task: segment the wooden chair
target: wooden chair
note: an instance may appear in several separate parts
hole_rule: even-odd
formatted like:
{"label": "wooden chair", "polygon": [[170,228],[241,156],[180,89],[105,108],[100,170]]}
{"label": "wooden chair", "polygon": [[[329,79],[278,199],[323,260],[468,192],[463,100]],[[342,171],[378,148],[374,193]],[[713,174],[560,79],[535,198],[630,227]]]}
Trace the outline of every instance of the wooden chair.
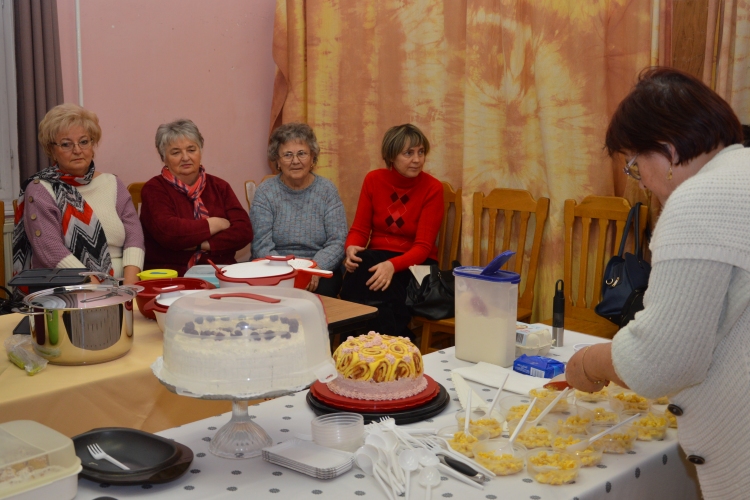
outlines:
{"label": "wooden chair", "polygon": [[276,177],[277,174],[267,174],[261,179],[260,183],[262,183],[271,178]]}
{"label": "wooden chair", "polygon": [[138,212],[142,201],[141,194],[142,189],[146,182],[137,182],[129,184],[127,188],[131,196],[131,198],[137,212]]}
{"label": "wooden chair", "polygon": [[[517,254],[503,267],[521,275],[522,280],[519,289],[517,320],[527,322],[531,319],[535,283],[543,233],[549,210],[549,198],[541,197],[536,201],[527,190],[505,189],[494,189],[486,196],[480,192],[474,193],[473,204],[474,221],[473,242],[473,266],[485,266],[498,254],[507,250],[514,250]],[[501,211],[503,218],[503,230],[500,250],[496,249],[498,234],[498,216]],[[528,243],[528,225],[533,214],[535,227],[530,247]],[[488,211],[488,219],[487,233],[483,236],[483,212]],[[481,258],[482,244],[485,240],[487,245],[486,258]]]}
{"label": "wooden chair", "polygon": [[[594,309],[601,299],[601,286],[603,273],[609,259],[619,247],[628,213],[631,207],[626,199],[618,197],[596,196],[587,196],[579,205],[573,199],[565,200],[564,215],[564,264],[565,302],[565,328],[571,330],[611,339],[618,330],[618,326],[595,313]],[[640,241],[644,243],[644,236],[648,214],[648,207],[644,205],[640,207]],[[545,320],[544,324],[551,324],[551,320]],[[576,229],[580,226],[580,232]]]}
{"label": "wooden chair", "polygon": [[[462,189],[454,190],[448,182],[443,182],[444,208],[442,225],[438,237],[438,261],[440,269],[450,269],[452,261],[457,260],[461,228],[462,212]],[[455,328],[455,318],[450,318],[439,320],[432,320],[417,316],[412,319],[422,324],[421,352],[425,354],[437,350],[430,345],[434,342],[433,333],[442,332],[454,336]]]}
{"label": "wooden chair", "polygon": [[256,183],[251,180],[245,181],[245,189],[246,197],[248,205],[248,211],[252,204],[255,194],[257,187]]}

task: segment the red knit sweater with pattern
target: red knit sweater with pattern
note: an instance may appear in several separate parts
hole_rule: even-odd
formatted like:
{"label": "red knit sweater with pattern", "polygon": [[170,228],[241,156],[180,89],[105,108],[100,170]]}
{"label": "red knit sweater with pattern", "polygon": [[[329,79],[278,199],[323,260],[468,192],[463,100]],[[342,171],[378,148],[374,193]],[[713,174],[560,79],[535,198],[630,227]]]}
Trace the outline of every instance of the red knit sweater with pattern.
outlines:
{"label": "red knit sweater with pattern", "polygon": [[369,172],[365,177],[360,195],[355,217],[346,240],[345,247],[355,245],[377,250],[385,250],[402,253],[402,255],[390,259],[396,272],[406,270],[409,266],[421,264],[428,258],[437,259],[436,239],[443,219],[443,190],[442,183],[429,174],[422,172],[415,178],[404,177],[393,169],[384,168]]}

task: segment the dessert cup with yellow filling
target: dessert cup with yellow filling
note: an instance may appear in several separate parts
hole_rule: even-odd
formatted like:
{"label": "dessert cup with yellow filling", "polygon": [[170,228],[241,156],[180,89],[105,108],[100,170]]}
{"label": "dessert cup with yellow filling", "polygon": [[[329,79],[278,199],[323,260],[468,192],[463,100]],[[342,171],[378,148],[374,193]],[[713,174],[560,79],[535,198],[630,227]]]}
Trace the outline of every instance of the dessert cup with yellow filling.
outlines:
{"label": "dessert cup with yellow filling", "polygon": [[494,473],[499,476],[503,476],[512,475],[522,471],[525,466],[525,458],[528,451],[522,444],[514,443],[511,449],[507,439],[497,439],[499,440],[478,441],[473,448],[474,460]]}
{"label": "dessert cup with yellow filling", "polygon": [[575,455],[567,453],[554,451],[551,447],[540,450],[535,450],[529,453],[527,457],[527,468],[530,476],[538,482],[543,484],[558,485],[569,484],[576,480],[581,465],[579,460]]}

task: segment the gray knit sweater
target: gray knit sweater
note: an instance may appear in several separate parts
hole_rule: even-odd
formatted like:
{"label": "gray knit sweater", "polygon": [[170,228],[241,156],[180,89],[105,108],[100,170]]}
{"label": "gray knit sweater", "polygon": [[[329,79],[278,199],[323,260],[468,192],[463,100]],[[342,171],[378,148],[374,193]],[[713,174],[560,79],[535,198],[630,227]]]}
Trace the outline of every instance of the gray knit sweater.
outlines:
{"label": "gray knit sweater", "polygon": [[686,454],[703,457],[706,463],[696,466],[704,499],[749,498],[750,478],[746,467],[750,460],[750,230],[750,149],[732,146],[725,149],[672,193],[657,224],[651,244],[653,267],[644,301],[645,309],[613,338],[612,361],[618,376],[634,390],[647,397],[667,396],[685,412],[678,419],[679,441]]}
{"label": "gray knit sweater", "polygon": [[320,269],[333,270],[339,266],[344,256],[344,244],[347,234],[347,225],[344,207],[337,190],[333,183],[327,179],[316,175],[312,184],[303,190],[293,190],[283,184],[278,175],[258,185],[250,211],[250,217],[255,236],[252,245],[252,258],[261,258],[267,255],[293,255],[314,260]]}

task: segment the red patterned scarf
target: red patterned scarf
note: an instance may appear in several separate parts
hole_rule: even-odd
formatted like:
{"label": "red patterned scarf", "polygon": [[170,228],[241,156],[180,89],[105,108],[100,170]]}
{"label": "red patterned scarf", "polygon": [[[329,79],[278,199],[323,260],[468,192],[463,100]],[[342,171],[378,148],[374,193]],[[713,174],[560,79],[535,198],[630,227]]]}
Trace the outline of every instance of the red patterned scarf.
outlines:
{"label": "red patterned scarf", "polygon": [[93,178],[95,170],[93,161],[84,177],[76,177],[61,170],[56,165],[42,170],[24,181],[19,196],[19,202],[15,217],[15,226],[13,236],[13,275],[31,267],[33,250],[25,231],[24,221],[25,203],[24,192],[29,183],[37,179],[49,182],[52,186],[56,204],[61,214],[62,234],[66,248],[91,271],[105,273],[110,275],[114,274],[105,233],[96,215],[76,187],[89,184]]}
{"label": "red patterned scarf", "polygon": [[[206,184],[205,168],[201,165],[199,168],[199,175],[197,181],[191,186],[189,186],[177,178],[176,179],[166,165],[162,169],[162,177],[170,183],[175,189],[184,194],[193,202],[194,219],[206,219],[210,216],[201,198],[203,192]],[[198,248],[191,258],[187,265],[188,269],[192,267],[200,258],[204,252]]]}

